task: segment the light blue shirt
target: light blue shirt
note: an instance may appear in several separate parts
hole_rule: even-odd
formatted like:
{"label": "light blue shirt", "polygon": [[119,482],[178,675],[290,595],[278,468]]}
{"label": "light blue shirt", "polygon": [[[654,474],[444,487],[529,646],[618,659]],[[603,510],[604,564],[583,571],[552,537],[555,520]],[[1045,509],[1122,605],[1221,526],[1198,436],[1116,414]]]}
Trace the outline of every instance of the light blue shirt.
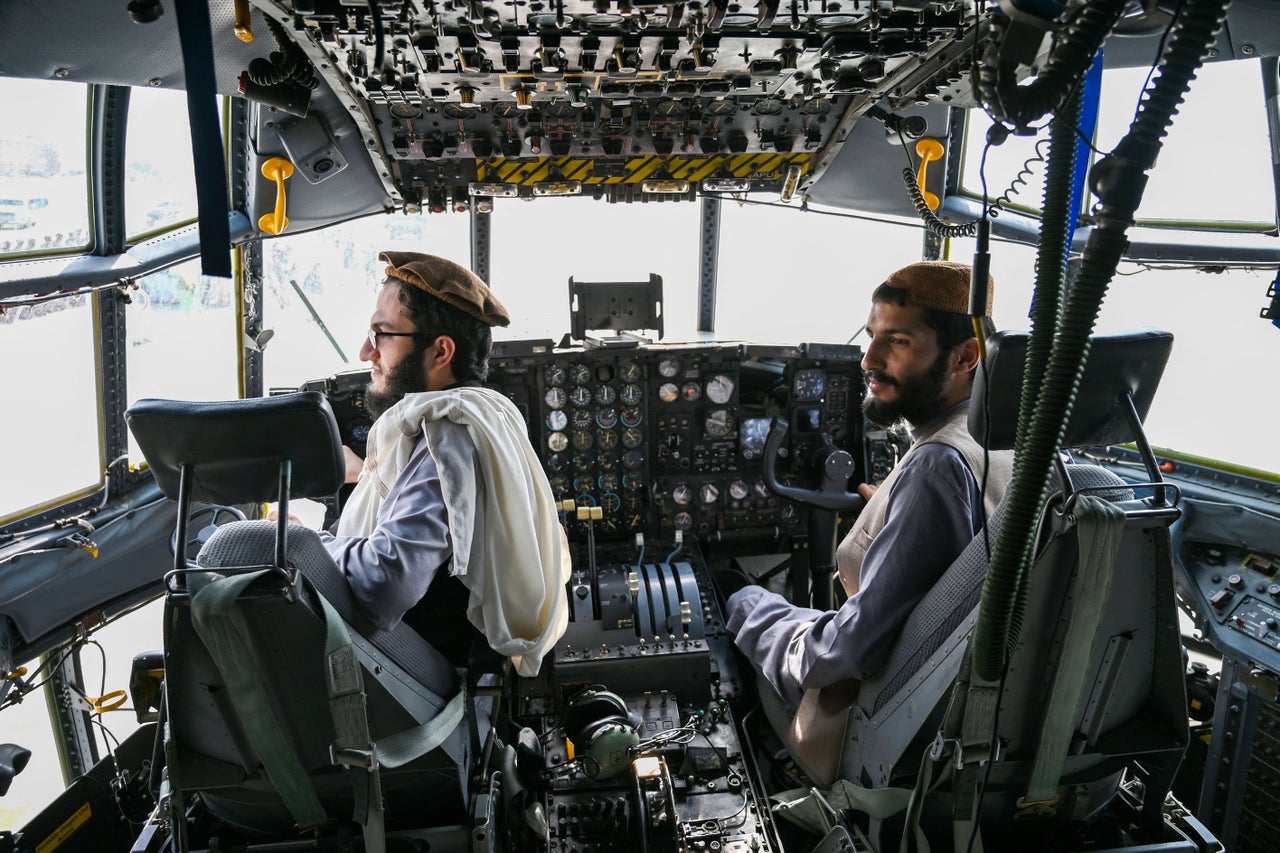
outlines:
{"label": "light blue shirt", "polygon": [[[959,452],[946,444],[926,443],[915,449],[902,465],[887,502],[884,526],[869,546],[862,567],[860,591],[834,612],[794,606],[783,597],[753,585],[736,592],[728,601],[727,625],[736,634],[735,642],[793,713],[807,688],[821,688],[843,680],[864,678],[881,667],[909,614],[981,529],[982,503],[977,481]],[[812,621],[813,626],[793,648],[791,642],[797,628]]]}
{"label": "light blue shirt", "polygon": [[321,542],[345,575],[356,599],[378,628],[389,630],[399,623],[407,611],[423,598],[439,570],[453,553],[437,466],[425,440],[420,440],[380,506],[374,531],[367,537],[335,536],[327,532],[320,532]]}

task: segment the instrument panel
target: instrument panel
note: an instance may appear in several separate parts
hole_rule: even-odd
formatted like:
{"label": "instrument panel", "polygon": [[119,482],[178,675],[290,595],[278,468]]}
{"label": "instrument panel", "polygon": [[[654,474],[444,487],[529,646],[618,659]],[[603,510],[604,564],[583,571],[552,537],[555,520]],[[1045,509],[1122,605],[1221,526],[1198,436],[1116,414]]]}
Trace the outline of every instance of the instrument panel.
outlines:
{"label": "instrument panel", "polygon": [[857,478],[863,471],[860,350],[852,346],[758,347],[740,344],[642,345],[631,349],[568,349],[511,357],[500,354],[491,359],[489,384],[507,394],[521,408],[557,499],[602,510],[593,534],[617,539],[641,532],[670,540],[675,532],[711,539],[754,534],[772,538],[802,522],[803,509],[772,494],[762,476],[764,443],[775,417],[792,425],[778,465],[782,479],[792,485],[809,486],[807,462],[813,448],[828,440],[851,452],[858,463]]}

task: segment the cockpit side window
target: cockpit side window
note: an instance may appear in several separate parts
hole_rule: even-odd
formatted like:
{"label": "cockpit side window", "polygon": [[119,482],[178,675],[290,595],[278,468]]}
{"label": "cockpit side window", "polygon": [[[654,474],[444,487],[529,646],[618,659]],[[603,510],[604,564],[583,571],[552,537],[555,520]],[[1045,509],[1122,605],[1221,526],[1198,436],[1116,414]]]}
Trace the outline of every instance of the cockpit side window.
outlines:
{"label": "cockpit side window", "polygon": [[84,249],[90,243],[86,144],[88,115],[86,86],[54,81],[0,78],[0,102],[5,118],[0,124],[0,257],[55,253],[59,251]]}
{"label": "cockpit side window", "polygon": [[93,298],[84,294],[43,300],[35,298],[7,304],[0,318],[0,392],[10,403],[10,417],[0,418],[0,446],[10,448],[5,475],[0,478],[0,520],[88,491],[101,483],[103,464],[99,454],[100,412],[94,349],[96,321]]}
{"label": "cockpit side window", "polygon": [[[239,398],[240,390],[235,288],[232,280],[201,275],[199,258],[141,277],[127,292],[130,301],[126,307],[128,404],[150,397],[196,400],[222,400]],[[130,459],[133,465],[143,461],[130,433]]]}
{"label": "cockpit side window", "polygon": [[186,96],[180,91],[134,88],[130,95],[126,150],[125,225],[129,240],[194,220],[198,214]]}

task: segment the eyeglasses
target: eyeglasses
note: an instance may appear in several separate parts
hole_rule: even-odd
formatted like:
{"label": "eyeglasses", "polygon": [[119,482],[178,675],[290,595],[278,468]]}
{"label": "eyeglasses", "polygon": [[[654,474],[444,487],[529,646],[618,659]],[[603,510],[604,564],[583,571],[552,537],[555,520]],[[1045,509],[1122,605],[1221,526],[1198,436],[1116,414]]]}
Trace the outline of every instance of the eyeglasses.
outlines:
{"label": "eyeglasses", "polygon": [[415,332],[398,332],[380,331],[370,328],[367,333],[367,340],[373,349],[379,349],[380,338],[389,337],[424,337],[423,333]]}

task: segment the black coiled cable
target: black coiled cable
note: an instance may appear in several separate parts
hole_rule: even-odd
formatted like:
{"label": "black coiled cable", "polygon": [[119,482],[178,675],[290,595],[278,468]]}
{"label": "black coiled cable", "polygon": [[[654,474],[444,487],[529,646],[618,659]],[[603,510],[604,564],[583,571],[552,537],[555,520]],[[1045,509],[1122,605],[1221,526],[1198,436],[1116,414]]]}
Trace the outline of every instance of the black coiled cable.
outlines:
{"label": "black coiled cable", "polygon": [[988,207],[988,216],[997,217],[1004,210],[1011,206],[1014,198],[1023,188],[1027,186],[1037,164],[1046,162],[1048,158],[1048,148],[1050,140],[1047,138],[1036,141],[1035,153],[1024,160],[1019,170],[1003,193],[994,199]]}
{"label": "black coiled cable", "polygon": [[308,89],[315,89],[318,85],[318,80],[314,74],[314,67],[306,55],[287,35],[282,25],[271,17],[265,17],[266,23],[280,50],[271,52],[268,58],[255,58],[249,64],[245,72],[251,81],[260,86],[275,86],[288,81]]}
{"label": "black coiled cable", "polygon": [[936,235],[943,238],[954,238],[971,237],[976,234],[978,224],[977,220],[958,225],[948,224],[941,220],[929,207],[917,183],[914,171],[910,168],[904,168],[902,174],[909,195],[913,204],[927,229]]}

